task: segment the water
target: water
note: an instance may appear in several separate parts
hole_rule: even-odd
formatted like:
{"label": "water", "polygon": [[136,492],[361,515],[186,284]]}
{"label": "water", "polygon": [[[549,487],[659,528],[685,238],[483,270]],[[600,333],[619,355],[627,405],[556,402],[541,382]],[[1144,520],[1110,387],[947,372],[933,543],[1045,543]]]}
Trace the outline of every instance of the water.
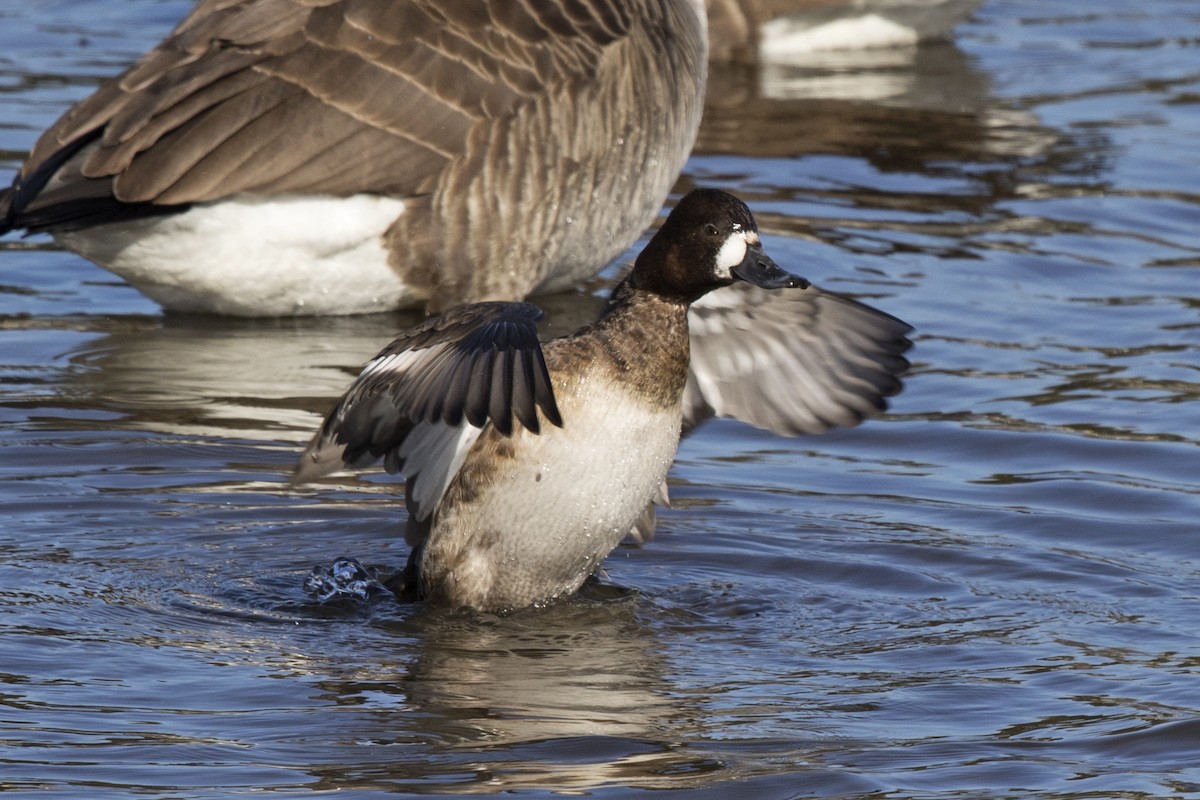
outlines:
{"label": "water", "polygon": [[[789,441],[730,422],[710,423],[682,446],[656,541],[609,557],[606,585],[552,608],[496,618],[375,603],[316,606],[301,589],[310,568],[344,554],[391,567],[405,560],[394,484],[373,472],[293,492],[284,478],[324,409],[404,318],[242,322],[168,317],[119,281],[39,238],[5,240],[0,268],[0,791],[51,798],[474,794],[621,796],[648,787],[688,797],[991,798],[1200,797],[1200,658],[1195,622],[1200,614],[1200,227],[1200,8],[1184,0],[1079,3],[988,0],[951,46],[718,75],[700,147],[683,180],[734,189],[757,211],[775,260],[828,287],[862,295],[917,326],[914,369],[890,414],[857,429]],[[187,10],[184,0],[103,0],[80,19],[75,3],[43,1],[0,9],[0,169],[6,173],[61,109],[151,45]],[[588,294],[554,298],[550,314],[567,326],[592,302]]]}

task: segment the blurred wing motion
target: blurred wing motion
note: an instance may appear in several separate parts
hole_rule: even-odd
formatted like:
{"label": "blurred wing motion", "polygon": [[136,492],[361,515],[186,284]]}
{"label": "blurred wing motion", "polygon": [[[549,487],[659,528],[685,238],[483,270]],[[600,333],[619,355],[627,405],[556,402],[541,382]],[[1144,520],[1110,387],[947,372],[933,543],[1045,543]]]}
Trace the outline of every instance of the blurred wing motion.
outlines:
{"label": "blurred wing motion", "polygon": [[[903,355],[912,345],[907,336],[913,328],[900,320],[854,300],[813,287],[803,290],[768,291],[740,282],[710,293],[693,304],[689,316],[691,363],[683,401],[683,434],[713,416],[732,418],[786,436],[820,433],[835,426],[853,426],[886,408],[886,399],[901,390],[900,376],[910,365]],[[669,506],[666,484],[630,532],[629,541],[639,544],[653,538],[656,505]]]}
{"label": "blurred wing motion", "polygon": [[388,472],[403,472],[407,480],[407,505],[417,520],[427,519],[461,465],[471,445],[489,421],[501,435],[512,435],[515,419],[534,434],[540,432],[538,409],[551,424],[562,425],[535,326],[544,314],[532,304],[496,302],[463,306],[405,332],[371,361],[334,408],[304,452],[293,476],[298,484],[343,467],[363,467],[383,458]]}
{"label": "blurred wing motion", "polygon": [[769,292],[742,282],[711,293],[693,305],[689,320],[691,335],[691,369],[684,396],[684,432],[713,416],[734,418],[781,435],[816,434],[837,426],[852,426],[887,408],[886,399],[901,390],[900,375],[910,366],[903,354],[912,346],[907,336],[913,328],[900,320],[854,300],[813,287],[800,291]]}

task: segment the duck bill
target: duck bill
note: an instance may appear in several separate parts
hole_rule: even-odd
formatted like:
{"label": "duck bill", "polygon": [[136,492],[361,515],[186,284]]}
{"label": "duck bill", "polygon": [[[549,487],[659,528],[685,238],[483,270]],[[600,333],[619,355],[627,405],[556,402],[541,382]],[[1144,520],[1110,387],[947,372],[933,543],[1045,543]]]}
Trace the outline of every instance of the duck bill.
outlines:
{"label": "duck bill", "polygon": [[737,278],[765,289],[796,288],[807,288],[810,282],[805,279],[786,272],[765,254],[759,244],[748,246],[745,258],[730,271]]}

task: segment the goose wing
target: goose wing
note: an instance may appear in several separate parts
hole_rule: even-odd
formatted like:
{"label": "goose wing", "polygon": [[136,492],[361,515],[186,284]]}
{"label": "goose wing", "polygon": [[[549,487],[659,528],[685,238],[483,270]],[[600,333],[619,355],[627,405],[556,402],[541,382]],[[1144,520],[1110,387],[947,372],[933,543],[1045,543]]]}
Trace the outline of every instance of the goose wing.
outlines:
{"label": "goose wing", "polygon": [[632,15],[622,4],[588,0],[567,4],[499,2],[489,4],[414,0],[202,0],[173,33],[126,72],[110,80],[68,112],[41,137],[10,191],[0,193],[0,210],[9,214],[8,226],[34,228],[102,223],[116,216],[246,193],[352,194],[377,193],[408,197],[429,192],[443,166],[466,149],[477,121],[513,115],[524,103],[593,74],[607,44],[628,34]]}
{"label": "goose wing", "polygon": [[817,288],[768,292],[743,282],[712,292],[693,305],[689,318],[691,334],[691,368],[684,396],[684,431],[713,416],[733,418],[787,436],[819,433],[836,426],[852,426],[886,408],[886,399],[901,390],[900,375],[910,366],[903,354],[911,347],[909,324],[860,302]]}
{"label": "goose wing", "polygon": [[544,314],[531,303],[496,303],[465,305],[407,331],[371,360],[333,409],[304,452],[294,474],[294,482],[304,482],[340,468],[368,466],[382,457],[387,471],[407,476],[409,509],[421,521],[432,512],[483,427],[490,423],[501,435],[510,436],[516,423],[537,434],[542,419],[561,427],[562,423],[535,326]]}

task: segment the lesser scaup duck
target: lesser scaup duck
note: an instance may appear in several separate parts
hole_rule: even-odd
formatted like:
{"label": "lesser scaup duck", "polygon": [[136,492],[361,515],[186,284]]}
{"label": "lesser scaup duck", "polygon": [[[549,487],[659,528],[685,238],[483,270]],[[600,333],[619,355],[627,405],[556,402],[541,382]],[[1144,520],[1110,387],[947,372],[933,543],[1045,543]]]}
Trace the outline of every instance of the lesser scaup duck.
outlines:
{"label": "lesser scaup duck", "polygon": [[[683,198],[647,245],[597,321],[574,334],[539,344],[535,326],[542,313],[531,304],[499,302],[462,306],[404,333],[368,364],[325,421],[297,465],[295,480],[302,483],[344,466],[365,466],[381,458],[388,470],[406,475],[407,537],[413,549],[408,566],[392,585],[398,592],[449,605],[499,612],[541,603],[574,592],[641,517],[662,485],[675,455],[684,421],[684,394],[689,368],[689,306],[710,291],[742,281],[762,290],[804,294],[808,283],[783,271],[763,253],[754,219],[744,203],[718,190],[695,190]],[[845,390],[879,404],[878,392],[852,374]]]}
{"label": "lesser scaup duck", "polygon": [[[434,309],[486,299],[520,300],[532,293],[562,290],[599,271],[631,244],[654,219],[691,149],[701,117],[706,70],[706,22],[702,0],[494,0],[466,3],[407,0],[202,0],[174,32],[132,67],[71,109],[40,138],[9,189],[0,192],[0,230],[50,231],[60,243],[121,276],[168,310],[254,316],[362,313],[422,305]],[[478,263],[505,264],[505,269],[477,270]]]}

